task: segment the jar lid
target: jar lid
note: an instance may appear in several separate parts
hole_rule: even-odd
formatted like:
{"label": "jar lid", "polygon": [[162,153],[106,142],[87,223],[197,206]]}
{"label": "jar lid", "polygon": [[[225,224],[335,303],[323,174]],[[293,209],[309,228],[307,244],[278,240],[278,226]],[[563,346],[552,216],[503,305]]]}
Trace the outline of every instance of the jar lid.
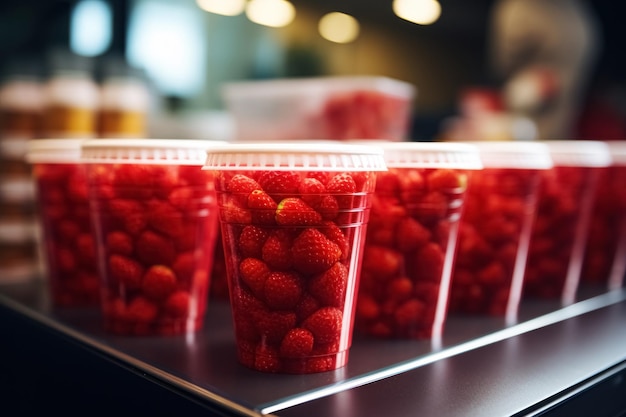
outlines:
{"label": "jar lid", "polygon": [[600,141],[572,140],[548,140],[543,142],[548,146],[554,165],[565,166],[594,167],[605,167],[610,164],[611,158],[608,146],[604,143]]}
{"label": "jar lid", "polygon": [[32,164],[43,163],[54,163],[58,164],[71,163],[80,163],[81,144],[85,139],[33,139],[28,141],[26,149],[26,161]]}
{"label": "jar lid", "polygon": [[617,165],[626,165],[626,141],[615,140],[617,141],[606,141],[604,142],[608,147],[612,162],[612,164]]}
{"label": "jar lid", "polygon": [[474,141],[469,143],[474,144],[478,148],[484,168],[536,169],[539,170],[549,169],[554,165],[547,145],[539,142],[501,141]]}
{"label": "jar lid", "polygon": [[375,141],[374,144],[381,147],[384,151],[384,159],[388,167],[403,168],[442,168],[479,170],[483,168],[477,146],[465,143],[447,142],[405,142]]}
{"label": "jar lid", "polygon": [[206,156],[206,152],[208,148],[227,143],[220,141],[177,139],[121,139],[93,139],[85,141],[82,145],[81,154],[82,163],[138,164],[183,165],[202,166]]}
{"label": "jar lid", "polygon": [[309,141],[265,143],[233,143],[210,149],[207,155],[203,169],[230,170],[264,170],[268,169],[275,170],[304,171],[310,170],[327,171],[387,171],[382,148],[376,146],[339,143],[334,141],[313,140]]}

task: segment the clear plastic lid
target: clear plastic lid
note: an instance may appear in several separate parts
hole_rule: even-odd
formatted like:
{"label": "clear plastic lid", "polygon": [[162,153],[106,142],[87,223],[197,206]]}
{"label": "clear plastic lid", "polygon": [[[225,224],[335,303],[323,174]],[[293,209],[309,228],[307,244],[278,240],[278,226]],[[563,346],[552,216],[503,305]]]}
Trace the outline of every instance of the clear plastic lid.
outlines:
{"label": "clear plastic lid", "polygon": [[312,170],[323,171],[386,171],[387,167],[384,160],[382,148],[377,146],[340,143],[320,140],[321,141],[309,141],[266,143],[232,143],[211,149],[207,152],[206,159],[203,169],[228,170],[264,170],[268,169],[275,170],[304,171]]}
{"label": "clear plastic lid", "polygon": [[599,141],[567,140],[553,140],[551,141],[542,141],[548,146],[554,165],[565,166],[594,167],[604,167],[610,165],[611,158],[608,146],[604,143]]}
{"label": "clear plastic lid", "polygon": [[74,163],[80,163],[81,155],[81,144],[86,139],[33,139],[28,141],[26,152],[26,161],[32,164],[42,164],[53,163],[57,164]]}
{"label": "clear plastic lid", "polygon": [[536,142],[502,141],[475,141],[470,143],[477,146],[484,168],[501,168],[524,169],[538,169],[536,170],[550,169],[553,165],[553,163],[548,146],[544,143]]}
{"label": "clear plastic lid", "polygon": [[369,141],[383,149],[385,162],[388,167],[401,168],[441,168],[477,170],[483,167],[481,162],[480,155],[476,146],[464,143],[442,142],[401,142],[379,141]]}
{"label": "clear plastic lid", "polygon": [[81,152],[81,159],[83,163],[139,164],[181,165],[202,166],[206,157],[207,148],[216,147],[226,143],[220,141],[177,139],[93,139],[83,142]]}
{"label": "clear plastic lid", "polygon": [[614,141],[608,141],[604,142],[608,147],[612,162],[612,164],[617,165],[626,165],[626,141],[621,141],[618,140]]}

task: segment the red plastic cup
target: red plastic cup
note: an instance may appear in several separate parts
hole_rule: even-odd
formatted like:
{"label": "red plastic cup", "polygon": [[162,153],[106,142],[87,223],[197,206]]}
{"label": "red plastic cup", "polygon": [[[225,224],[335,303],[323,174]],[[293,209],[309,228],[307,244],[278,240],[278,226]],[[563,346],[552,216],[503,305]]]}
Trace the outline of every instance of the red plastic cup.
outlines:
{"label": "red plastic cup", "polygon": [[517,321],[528,249],[532,227],[536,212],[541,171],[551,168],[552,163],[547,145],[535,142],[472,142],[478,146],[484,169],[476,172],[468,189],[466,201],[461,219],[456,261],[452,281],[449,313],[501,316],[509,323]]}
{"label": "red plastic cup", "polygon": [[624,184],[626,180],[626,141],[608,141],[604,143],[610,148],[611,164],[601,174],[592,211],[592,215],[584,257],[581,280],[583,285],[603,291],[617,289],[623,287],[626,271],[626,188]]}
{"label": "red plastic cup", "polygon": [[355,330],[365,335],[383,338],[400,338],[427,339],[441,336],[446,317],[451,274],[454,261],[460,215],[468,182],[473,171],[482,168],[478,150],[472,145],[457,143],[427,142],[377,143],[383,148],[388,171],[378,175],[376,188],[367,232],[356,313]]}
{"label": "red plastic cup", "polygon": [[573,304],[576,298],[596,187],[601,171],[610,164],[610,154],[606,144],[596,141],[560,141],[543,141],[548,147],[554,164],[553,168],[541,172],[538,207],[530,244],[524,280],[523,298],[560,299],[563,305]]}
{"label": "red plastic cup", "polygon": [[26,158],[33,166],[33,171],[41,230],[42,253],[44,258],[44,272],[47,277],[52,305],[58,307],[83,307],[98,306],[100,298],[94,236],[92,232],[85,171],[80,161],[81,139],[40,139],[30,141]]}
{"label": "red plastic cup", "polygon": [[386,170],[381,148],[343,144],[334,142],[285,142],[268,144],[238,143],[211,150],[204,168],[216,171],[216,184],[238,359],[245,366],[262,372],[305,374],[333,370],[346,365],[352,340],[354,313],[366,229],[377,171]]}
{"label": "red plastic cup", "polygon": [[123,139],[97,139],[84,142],[82,149],[82,158],[86,166],[102,287],[102,307],[105,329],[111,333],[125,335],[174,335],[193,332],[203,327],[210,283],[210,276],[217,233],[217,208],[212,174],[201,169],[208,148],[213,142],[197,140]]}

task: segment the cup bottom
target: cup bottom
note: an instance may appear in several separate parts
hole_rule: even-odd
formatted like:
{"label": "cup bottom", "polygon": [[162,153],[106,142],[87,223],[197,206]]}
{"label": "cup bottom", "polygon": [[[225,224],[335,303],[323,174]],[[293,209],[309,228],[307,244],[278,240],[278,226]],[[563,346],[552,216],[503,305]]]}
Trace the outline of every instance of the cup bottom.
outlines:
{"label": "cup bottom", "polygon": [[275,352],[254,350],[239,346],[237,350],[238,359],[241,364],[251,369],[263,372],[273,373],[294,374],[306,374],[317,373],[335,370],[343,367],[347,364],[349,349],[332,354],[324,355],[309,356],[301,358],[290,358],[278,357]]}

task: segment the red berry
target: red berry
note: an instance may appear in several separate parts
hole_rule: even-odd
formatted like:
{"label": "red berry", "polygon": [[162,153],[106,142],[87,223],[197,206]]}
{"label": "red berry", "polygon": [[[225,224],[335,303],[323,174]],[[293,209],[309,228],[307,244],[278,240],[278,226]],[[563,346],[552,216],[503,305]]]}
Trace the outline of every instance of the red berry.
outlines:
{"label": "red berry", "polygon": [[427,177],[428,187],[430,191],[442,191],[446,192],[457,190],[465,187],[466,177],[454,170],[448,169],[436,169]]}
{"label": "red berry", "polygon": [[303,282],[301,277],[293,273],[283,272],[272,272],[265,281],[264,292],[266,303],[269,308],[276,310],[290,310],[294,308],[301,298],[303,291]]}
{"label": "red berry", "polygon": [[342,253],[341,260],[345,260],[350,254],[350,244],[344,233],[341,228],[331,221],[324,221],[319,229],[323,234],[333,242],[340,248]]}
{"label": "red berry", "polygon": [[192,281],[195,270],[197,265],[197,261],[194,252],[185,252],[178,255],[175,259],[172,265],[172,269],[180,282],[188,283]]}
{"label": "red berry", "polygon": [[143,267],[137,262],[129,258],[119,255],[111,255],[109,258],[109,271],[114,285],[120,284],[129,289],[137,289],[140,287],[143,274]]}
{"label": "red berry", "polygon": [[119,231],[113,231],[108,233],[106,237],[106,250],[111,254],[129,255],[133,253],[133,247],[134,249],[132,238],[126,233]]}
{"label": "red berry", "polygon": [[261,343],[257,347],[255,351],[254,365],[254,369],[264,372],[268,372],[271,373],[280,371],[281,364],[279,356],[277,351],[275,348],[265,345]]}
{"label": "red berry", "polygon": [[262,297],[264,293],[265,284],[271,272],[267,265],[259,259],[253,258],[246,258],[239,264],[239,272],[242,280],[257,297]]}
{"label": "red berry", "polygon": [[121,164],[116,167],[113,179],[113,183],[117,195],[123,198],[145,199],[152,196],[153,177],[151,167],[145,165]]}
{"label": "red berry", "polygon": [[441,247],[437,244],[433,243],[429,243],[418,250],[414,260],[415,262],[413,271],[419,275],[420,279],[432,282],[439,282],[442,277],[445,254]]}
{"label": "red berry", "polygon": [[143,277],[142,288],[143,293],[149,298],[157,300],[162,300],[174,291],[177,283],[177,279],[173,271],[168,267],[161,265],[156,265],[149,268]]}
{"label": "red berry", "polygon": [[322,196],[326,191],[324,184],[317,179],[313,178],[304,178],[301,183],[299,188],[299,192],[303,201],[308,205],[312,207],[316,207],[321,202]]}
{"label": "red berry", "polygon": [[286,270],[291,268],[293,263],[293,258],[291,252],[292,240],[288,232],[281,229],[272,231],[272,232],[265,242],[262,248],[262,260],[266,262],[269,267],[278,270]]}
{"label": "red berry", "polygon": [[380,309],[378,304],[372,296],[368,294],[359,294],[357,301],[356,312],[356,317],[360,320],[372,320],[378,317],[380,313]]}
{"label": "red berry", "polygon": [[313,348],[314,340],[313,334],[308,330],[301,328],[295,328],[287,332],[280,345],[279,351],[281,356],[292,358],[299,358],[309,356]]}
{"label": "red berry", "polygon": [[109,201],[109,209],[112,215],[121,222],[125,231],[132,235],[136,235],[142,231],[147,225],[147,220],[144,207],[138,201],[119,199],[113,199]]}
{"label": "red berry", "polygon": [[252,220],[251,211],[241,206],[243,204],[238,202],[233,196],[225,196],[225,200],[221,205],[221,215],[224,222],[231,224],[250,224]]}
{"label": "red berry", "polygon": [[243,257],[250,257],[261,258],[263,246],[269,235],[267,229],[251,225],[246,225],[243,229],[239,237],[238,244],[239,251]]}
{"label": "red berry", "polygon": [[279,201],[288,196],[297,195],[300,183],[300,178],[297,173],[288,171],[267,171],[262,173],[258,180],[263,190]]}
{"label": "red berry", "polygon": [[252,222],[256,224],[261,224],[265,225],[270,224],[276,224],[276,218],[275,220],[277,204],[265,191],[259,190],[254,190],[249,195],[247,199],[247,207],[250,209]]}
{"label": "red berry", "polygon": [[305,203],[301,198],[285,198],[277,205],[275,217],[277,224],[285,226],[300,226],[315,225],[320,223],[322,219],[321,215],[316,211]]}
{"label": "red berry", "polygon": [[329,343],[338,341],[341,333],[343,316],[342,311],[334,307],[323,307],[315,312],[303,322],[302,327],[310,331],[314,335],[315,343]]}
{"label": "red berry", "polygon": [[161,235],[150,230],[146,230],[140,234],[136,241],[136,250],[138,259],[147,266],[157,264],[163,264],[170,265],[174,260],[176,256],[176,251],[173,242],[169,239]]}
{"label": "red berry", "polygon": [[157,317],[158,309],[156,305],[152,302],[140,296],[133,299],[128,305],[126,310],[126,314],[129,319],[133,321],[141,322],[145,323],[153,321]]}
{"label": "red berry", "polygon": [[407,217],[398,222],[396,229],[396,245],[401,252],[410,252],[427,243],[431,237],[431,232],[425,227],[413,218]]}
{"label": "red berry", "polygon": [[320,301],[322,305],[326,306],[343,307],[345,298],[348,276],[348,268],[340,262],[336,262],[330,269],[316,276],[310,280],[308,287],[309,292]]}
{"label": "red berry", "polygon": [[[341,196],[336,196],[340,208],[350,208],[352,205],[352,196],[356,191],[356,184],[350,173],[339,173],[332,178],[328,183],[326,187],[328,192],[334,194],[341,194]],[[347,193],[347,197],[343,195]]]}
{"label": "red berry", "polygon": [[251,178],[245,175],[239,174],[235,174],[227,184],[227,191],[233,194],[236,199],[242,203],[246,202],[250,193],[261,188],[258,182]]}
{"label": "red berry", "polygon": [[320,308],[320,303],[316,298],[309,294],[305,292],[296,306],[295,310],[297,317],[297,321],[301,322],[304,320]]}
{"label": "red berry", "polygon": [[415,299],[411,299],[398,306],[394,314],[394,318],[397,325],[403,328],[409,327],[413,325],[422,318],[420,317],[424,312],[426,308],[425,303]]}
{"label": "red berry", "polygon": [[170,316],[176,318],[186,318],[189,312],[190,299],[190,295],[187,291],[179,290],[170,294],[165,301],[163,307],[166,313]]}
{"label": "red berry", "polygon": [[334,220],[338,216],[339,210],[339,204],[335,196],[330,195],[326,195],[322,197],[322,198],[317,208],[318,211],[321,215],[324,220]]}
{"label": "red berry", "polygon": [[183,223],[183,217],[181,213],[169,203],[158,200],[151,200],[148,204],[148,210],[147,215],[150,226],[156,230],[170,237],[178,237],[184,232]]}
{"label": "red berry", "polygon": [[403,264],[403,258],[401,254],[396,251],[385,247],[373,245],[365,245],[362,264],[363,270],[377,277],[378,279],[383,280],[390,278],[398,273]]}
{"label": "red berry", "polygon": [[296,316],[294,312],[276,311],[271,312],[259,312],[256,316],[257,321],[256,322],[257,329],[263,338],[264,336],[269,343],[280,343],[288,331],[295,327],[296,323]]}
{"label": "red berry", "polygon": [[85,265],[95,265],[96,261],[96,252],[95,243],[92,234],[88,233],[82,233],[77,237],[76,242],[76,248],[78,257],[81,263]]}
{"label": "red berry", "polygon": [[317,274],[327,270],[334,264],[341,259],[342,252],[338,245],[333,242],[317,229],[311,228],[304,230],[294,241],[291,250],[294,266],[298,271],[308,275]]}

